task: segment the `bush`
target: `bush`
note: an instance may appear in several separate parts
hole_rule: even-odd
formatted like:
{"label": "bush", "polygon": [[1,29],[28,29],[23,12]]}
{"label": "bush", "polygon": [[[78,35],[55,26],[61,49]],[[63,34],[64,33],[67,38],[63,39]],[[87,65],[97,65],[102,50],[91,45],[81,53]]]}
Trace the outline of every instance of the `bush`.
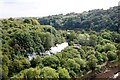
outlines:
{"label": "bush", "polygon": [[117,54],[111,51],[110,50],[107,54],[108,60],[111,61],[118,59],[117,58]]}

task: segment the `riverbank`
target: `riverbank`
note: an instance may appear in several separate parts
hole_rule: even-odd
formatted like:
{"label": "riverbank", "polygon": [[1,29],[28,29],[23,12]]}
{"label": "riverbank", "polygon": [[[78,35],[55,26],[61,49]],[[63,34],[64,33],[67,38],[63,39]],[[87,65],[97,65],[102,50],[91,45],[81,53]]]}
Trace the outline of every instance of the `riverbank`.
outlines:
{"label": "riverbank", "polygon": [[93,74],[95,73],[91,73],[92,75],[88,78],[85,79],[88,80],[120,80],[120,62],[119,65],[117,61],[117,64],[114,64],[110,65],[109,63],[102,67],[100,72],[98,73]]}

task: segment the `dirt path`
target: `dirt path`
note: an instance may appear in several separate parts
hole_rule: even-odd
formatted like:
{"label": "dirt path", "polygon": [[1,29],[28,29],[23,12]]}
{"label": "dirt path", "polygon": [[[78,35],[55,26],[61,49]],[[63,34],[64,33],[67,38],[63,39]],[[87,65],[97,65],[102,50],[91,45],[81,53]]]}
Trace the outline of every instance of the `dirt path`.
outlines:
{"label": "dirt path", "polygon": [[[93,76],[92,76],[90,80],[92,79],[93,80],[101,80],[99,79],[106,80],[120,80],[120,63],[119,65],[112,67],[104,67],[103,71],[99,72],[101,73],[96,74]],[[116,74],[116,78],[115,76]],[[115,77],[115,78],[114,79],[114,77]]]}
{"label": "dirt path", "polygon": [[113,68],[108,68],[103,72],[96,75],[96,78],[109,78],[113,76],[115,76],[113,75],[119,72],[120,72],[119,67],[120,69],[120,67],[117,66]]}

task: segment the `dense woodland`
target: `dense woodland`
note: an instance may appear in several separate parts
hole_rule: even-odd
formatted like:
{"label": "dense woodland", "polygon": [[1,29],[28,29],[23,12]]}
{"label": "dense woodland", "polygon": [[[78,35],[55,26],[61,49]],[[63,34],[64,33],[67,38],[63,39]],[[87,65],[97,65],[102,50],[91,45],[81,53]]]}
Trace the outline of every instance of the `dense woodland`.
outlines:
{"label": "dense woodland", "polygon": [[[0,39],[2,44],[0,53],[0,57],[2,58],[2,62],[0,62],[0,74],[2,74],[2,78],[3,80],[10,79],[24,79],[29,80],[37,78],[79,78],[83,76],[88,72],[90,71],[94,72],[98,72],[100,71],[103,64],[108,63],[115,63],[120,61],[120,29],[118,21],[119,21],[118,17],[119,13],[119,7],[117,6],[111,8],[107,10],[100,9],[92,10],[78,14],[79,13],[71,13],[64,15],[60,14],[46,17],[38,18],[21,18],[15,19],[17,18],[1,19],[0,22]],[[62,51],[54,55],[51,55],[41,56],[41,52],[44,52],[57,44],[63,43],[64,42],[68,42],[69,46]],[[37,53],[36,57],[35,57],[30,61],[27,54],[33,54],[34,52]],[[73,45],[77,44],[78,46],[76,47]]]}
{"label": "dense woodland", "polygon": [[46,25],[51,25],[55,27],[56,29],[73,30],[83,30],[83,29],[87,31],[91,30],[96,31],[97,31],[97,32],[102,30],[104,29],[113,31],[117,31],[119,30],[118,27],[118,18],[120,13],[119,12],[119,7],[111,7],[110,9],[106,10],[101,9],[89,10],[88,12],[84,11],[83,13],[69,13],[65,15],[62,14],[50,16],[39,18],[38,19],[40,23],[45,25],[48,24]]}

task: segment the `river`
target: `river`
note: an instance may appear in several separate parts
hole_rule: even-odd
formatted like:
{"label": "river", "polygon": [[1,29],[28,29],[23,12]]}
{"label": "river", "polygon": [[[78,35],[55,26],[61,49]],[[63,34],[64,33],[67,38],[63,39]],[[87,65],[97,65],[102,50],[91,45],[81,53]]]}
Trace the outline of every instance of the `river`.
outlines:
{"label": "river", "polygon": [[[44,52],[40,52],[41,57],[42,56],[55,54],[58,52],[60,52],[65,49],[68,45],[68,42],[63,42],[65,43],[57,44],[56,45],[56,46],[49,48],[51,49]],[[33,54],[29,54],[28,57],[30,62],[34,57],[35,57],[37,53],[34,52]]]}

